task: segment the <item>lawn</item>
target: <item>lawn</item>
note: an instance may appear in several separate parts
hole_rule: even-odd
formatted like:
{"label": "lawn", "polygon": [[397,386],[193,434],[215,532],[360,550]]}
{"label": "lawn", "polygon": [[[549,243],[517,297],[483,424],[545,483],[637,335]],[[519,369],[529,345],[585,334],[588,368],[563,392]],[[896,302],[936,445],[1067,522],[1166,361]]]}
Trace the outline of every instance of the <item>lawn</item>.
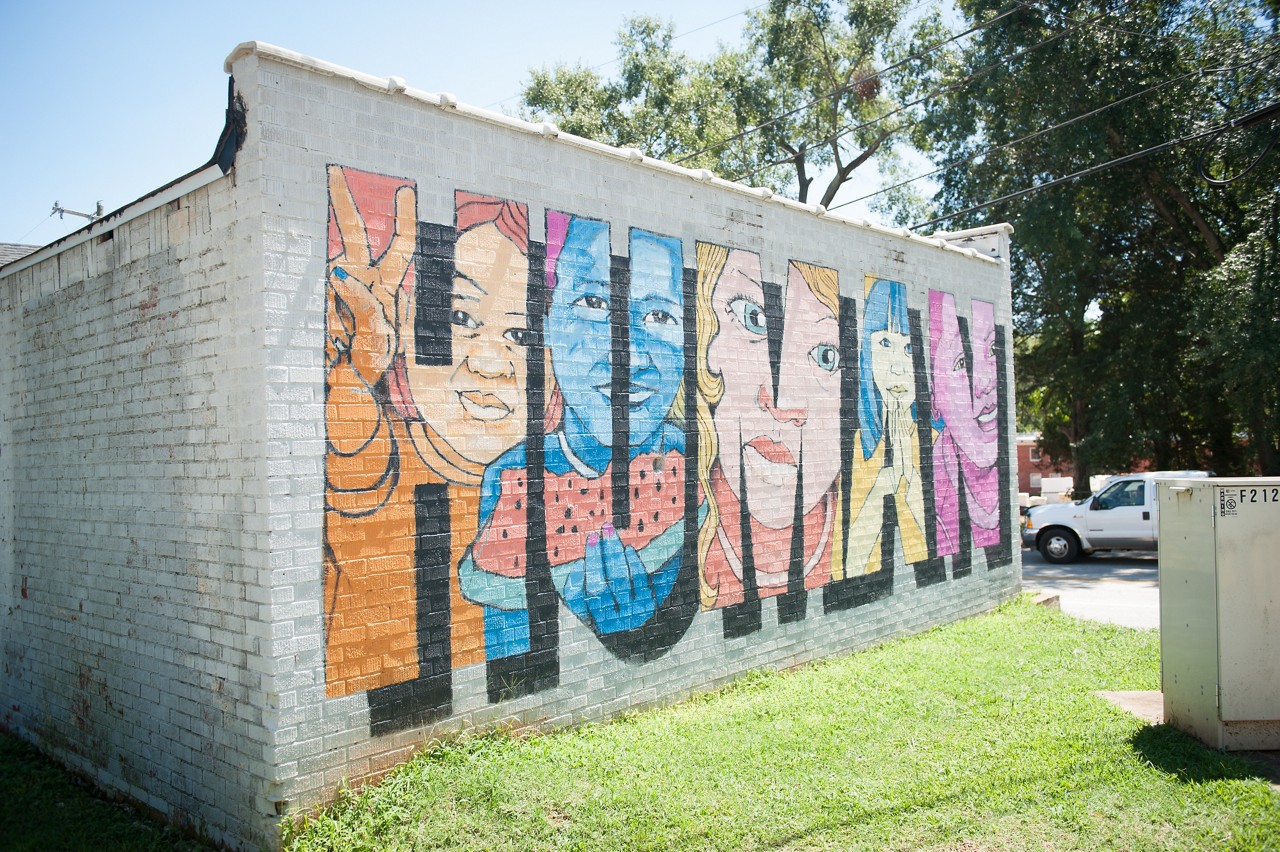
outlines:
{"label": "lawn", "polygon": [[1097,624],[1031,605],[1025,597],[989,614],[853,655],[785,673],[750,675],[728,689],[671,707],[597,725],[530,738],[493,734],[427,750],[380,783],[299,821],[285,832],[290,850],[343,849],[894,849],[907,850],[1280,849],[1280,798],[1248,763],[1222,755],[1165,726],[1152,727],[1091,694],[1095,690],[1159,689],[1159,634]]}
{"label": "lawn", "polygon": [[[285,829],[288,850],[407,849],[874,849],[907,850],[1280,849],[1280,799],[1253,765],[1209,749],[1168,726],[1149,726],[1090,692],[1159,688],[1159,635],[1078,620],[1029,604],[1026,596],[989,614],[853,655],[784,673],[749,675],[730,688],[664,709],[543,736],[488,734],[434,747],[361,793],[346,793],[328,810],[300,816]],[[51,770],[9,740],[0,751],[0,847],[21,849],[80,848],[74,838],[94,836],[94,849],[162,849],[181,841],[92,798],[62,781],[24,782],[26,772]]]}

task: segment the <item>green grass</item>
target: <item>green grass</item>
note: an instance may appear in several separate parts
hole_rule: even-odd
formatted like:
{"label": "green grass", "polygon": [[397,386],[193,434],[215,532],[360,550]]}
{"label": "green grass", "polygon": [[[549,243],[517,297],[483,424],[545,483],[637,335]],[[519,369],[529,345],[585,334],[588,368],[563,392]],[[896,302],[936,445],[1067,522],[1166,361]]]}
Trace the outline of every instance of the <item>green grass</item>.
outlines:
{"label": "green grass", "polygon": [[[1158,634],[1076,620],[1027,603],[1025,597],[990,614],[785,674],[751,674],[725,690],[666,709],[543,736],[493,734],[464,739],[425,751],[382,781],[285,827],[288,849],[685,849],[1094,850],[1280,849],[1280,798],[1249,763],[1217,752],[1166,726],[1149,726],[1090,693],[1095,690],[1158,689]],[[191,844],[122,808],[99,800],[21,743],[0,737],[0,849],[195,849]]]}
{"label": "green grass", "polygon": [[428,749],[383,780],[285,828],[285,843],[290,850],[349,849],[874,849],[909,850],[1280,849],[1280,798],[1249,763],[1209,749],[1168,726],[1152,727],[1089,693],[1159,688],[1159,635],[1082,621],[1028,604],[1024,598],[985,615],[865,652],[786,673],[750,675],[726,690],[662,710],[533,738],[491,734]]}
{"label": "green grass", "polygon": [[26,744],[9,735],[0,735],[0,848],[12,852],[47,852],[51,850],[91,850],[95,852],[157,852],[161,850],[206,850],[211,848],[189,839],[128,807],[105,800]]}

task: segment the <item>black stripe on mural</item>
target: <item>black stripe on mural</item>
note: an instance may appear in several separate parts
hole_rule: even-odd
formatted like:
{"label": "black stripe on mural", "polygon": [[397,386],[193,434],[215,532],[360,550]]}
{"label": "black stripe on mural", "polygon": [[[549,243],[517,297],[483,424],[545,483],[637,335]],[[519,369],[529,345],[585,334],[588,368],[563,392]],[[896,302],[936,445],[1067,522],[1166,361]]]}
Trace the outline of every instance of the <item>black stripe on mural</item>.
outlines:
{"label": "black stripe on mural", "polygon": [[926,437],[932,435],[932,416],[929,374],[926,362],[921,314],[919,310],[908,309],[913,365],[916,385],[916,423],[920,465],[918,471],[922,484],[923,516],[927,558],[913,564],[917,587],[929,586],[947,580],[944,559],[938,556],[936,511],[932,445]]}
{"label": "black stripe on mural", "polygon": [[419,484],[415,489],[415,573],[419,675],[416,679],[368,691],[371,735],[378,736],[424,725],[449,715],[452,709],[452,680],[450,599],[450,574],[452,562],[452,543],[448,486],[441,484]]}
{"label": "black stripe on mural", "polygon": [[723,635],[726,639],[743,637],[759,631],[762,625],[761,602],[758,593],[751,528],[744,453],[740,432],[738,442],[739,452],[739,487],[740,501],[738,522],[740,526],[743,602],[723,608]]}
{"label": "black stripe on mural", "polygon": [[1005,327],[997,324],[995,331],[995,357],[997,374],[996,381],[998,424],[998,447],[997,466],[1000,492],[999,501],[999,527],[1001,535],[1000,544],[986,548],[988,570],[992,570],[1012,564],[1013,545],[1012,540],[1013,532],[1012,505],[1009,486],[1011,481],[1010,450],[1012,427],[1007,394],[1007,357]]}
{"label": "black stripe on mural", "polygon": [[761,282],[767,326],[766,330],[772,385],[772,403],[777,408],[780,388],[780,370],[783,339],[783,327],[785,321],[781,285],[771,282]]}
{"label": "black stripe on mural", "polygon": [[629,477],[630,441],[629,419],[631,374],[630,357],[630,308],[629,304],[630,272],[627,258],[611,255],[610,264],[611,389],[612,427],[613,436],[611,481],[613,524],[617,530],[627,529],[631,526]]}
{"label": "black stripe on mural", "polygon": [[[973,534],[968,503],[968,488],[965,478],[963,464],[957,461],[958,537],[958,551],[952,558],[952,578],[967,577],[972,571]],[[971,387],[974,364],[968,321],[964,316],[957,316],[959,335],[965,361],[969,371],[969,381]]]}
{"label": "black stripe on mural", "polygon": [[856,304],[853,298],[841,295],[839,299],[839,355],[841,368],[840,389],[840,433],[839,437],[840,467],[838,475],[839,489],[839,502],[836,519],[841,533],[841,552],[832,555],[842,567],[844,579],[830,583],[823,590],[823,608],[826,613],[852,608],[855,602],[848,558],[853,520],[851,510],[854,458],[859,426],[858,407],[858,353],[859,343],[856,318]]}
{"label": "black stripe on mural", "polygon": [[417,249],[415,257],[415,309],[414,326],[416,363],[425,366],[448,366],[453,363],[451,326],[452,296],[452,282],[455,269],[455,253],[456,231],[452,226],[419,221],[417,229]]}
{"label": "black stripe on mural", "polygon": [[686,633],[700,606],[697,551],[698,531],[697,471],[698,463],[698,447],[696,431],[696,307],[695,296],[696,278],[693,270],[684,269],[682,282],[684,336],[683,347],[683,398],[685,421],[681,426],[685,435],[685,470],[682,490],[683,502],[682,510],[683,538],[681,553],[674,557],[681,560],[673,586],[664,600],[658,604],[653,616],[642,626],[618,633],[598,635],[602,645],[617,657],[630,661],[652,661],[666,654]]}
{"label": "black stripe on mural", "polygon": [[529,245],[529,278],[526,296],[528,338],[527,379],[526,469],[528,485],[526,507],[526,564],[525,583],[530,647],[528,652],[503,658],[490,659],[487,664],[487,690],[490,703],[531,694],[558,686],[559,599],[552,580],[547,554],[544,487],[545,459],[544,419],[546,403],[546,384],[544,352],[544,322],[547,298],[545,267],[545,244],[531,241]]}
{"label": "black stripe on mural", "polygon": [[806,612],[807,596],[804,573],[805,553],[804,507],[804,450],[802,442],[797,467],[797,477],[793,502],[793,520],[790,546],[787,591],[778,597],[778,620],[780,624],[804,620]]}

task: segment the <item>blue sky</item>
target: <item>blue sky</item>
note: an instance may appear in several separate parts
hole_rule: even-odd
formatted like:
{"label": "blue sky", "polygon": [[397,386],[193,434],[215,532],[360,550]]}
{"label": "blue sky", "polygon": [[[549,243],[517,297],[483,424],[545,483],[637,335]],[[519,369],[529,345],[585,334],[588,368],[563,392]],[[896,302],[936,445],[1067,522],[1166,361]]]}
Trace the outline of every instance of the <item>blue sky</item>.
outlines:
{"label": "blue sky", "polygon": [[[603,65],[615,59],[614,37],[625,15],[643,12],[674,22],[680,48],[697,57],[709,56],[718,41],[736,42],[744,21],[743,11],[763,5],[759,0],[648,0],[616,3],[563,0],[552,5],[492,0],[488,3],[380,1],[337,3],[326,0],[227,0],[209,5],[135,0],[26,3],[0,0],[0,78],[3,82],[9,127],[1,136],[0,242],[49,243],[85,225],[83,218],[50,216],[55,200],[68,209],[91,212],[100,199],[109,213],[203,164],[210,158],[222,127],[227,90],[223,61],[238,43],[257,39],[374,75],[397,75],[418,90],[453,92],[461,102],[513,112],[529,69],[557,63]],[[857,206],[841,212],[865,216]]]}

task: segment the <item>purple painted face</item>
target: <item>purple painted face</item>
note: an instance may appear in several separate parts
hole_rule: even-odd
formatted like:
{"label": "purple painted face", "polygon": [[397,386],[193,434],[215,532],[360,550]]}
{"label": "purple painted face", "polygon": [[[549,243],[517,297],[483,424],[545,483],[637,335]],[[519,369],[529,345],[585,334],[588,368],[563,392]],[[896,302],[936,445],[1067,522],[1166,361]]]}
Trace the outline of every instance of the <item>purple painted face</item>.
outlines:
{"label": "purple painted face", "polygon": [[963,455],[978,468],[988,468],[995,464],[998,448],[998,411],[996,389],[997,365],[994,351],[995,339],[994,308],[990,302],[972,301],[971,346],[973,363],[969,365],[961,339],[954,298],[949,294],[940,294],[942,299],[934,299],[931,307],[941,312],[932,320],[935,334],[932,371],[934,380],[933,401],[935,413],[941,417]]}

